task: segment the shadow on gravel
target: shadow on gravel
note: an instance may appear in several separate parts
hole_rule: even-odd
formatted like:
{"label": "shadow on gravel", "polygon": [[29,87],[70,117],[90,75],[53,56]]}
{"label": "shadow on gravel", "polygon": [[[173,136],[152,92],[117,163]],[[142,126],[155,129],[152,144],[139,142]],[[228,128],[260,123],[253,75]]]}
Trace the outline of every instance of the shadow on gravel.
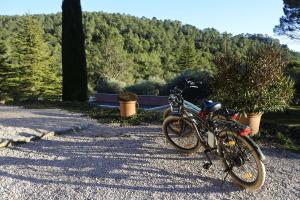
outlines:
{"label": "shadow on gravel", "polygon": [[[78,186],[108,189],[118,189],[139,191],[158,192],[197,193],[215,193],[222,192],[224,193],[241,190],[227,181],[221,189],[222,179],[215,176],[213,168],[206,172],[206,171],[200,167],[204,162],[204,158],[197,155],[190,157],[178,154],[174,149],[163,148],[167,146],[158,136],[157,139],[152,133],[153,139],[141,136],[109,137],[103,137],[94,135],[80,136],[81,135],[66,135],[55,141],[46,140],[14,147],[8,152],[6,157],[1,157],[0,176],[44,185],[51,184],[61,184],[73,186]],[[146,136],[147,129],[141,130]],[[118,128],[112,130],[120,131]],[[226,176],[222,172],[222,177]]]}
{"label": "shadow on gravel", "polygon": [[269,157],[273,157],[285,159],[300,159],[300,154],[298,153],[294,153],[288,150],[285,150],[281,148],[275,147],[262,147],[261,149],[264,154],[265,155]]}

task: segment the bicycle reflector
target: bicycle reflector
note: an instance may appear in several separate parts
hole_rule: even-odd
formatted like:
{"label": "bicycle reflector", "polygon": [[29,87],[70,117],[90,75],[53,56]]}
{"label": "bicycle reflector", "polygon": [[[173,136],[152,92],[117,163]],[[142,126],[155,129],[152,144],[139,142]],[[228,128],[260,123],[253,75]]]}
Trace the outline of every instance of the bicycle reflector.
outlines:
{"label": "bicycle reflector", "polygon": [[200,118],[205,118],[205,117],[207,114],[208,113],[204,111],[200,111],[199,114]]}
{"label": "bicycle reflector", "polygon": [[246,136],[250,134],[251,134],[252,130],[251,128],[247,126],[244,130],[243,128],[239,133],[240,133],[240,136]]}
{"label": "bicycle reflector", "polygon": [[248,180],[252,179],[253,176],[252,173],[248,172],[245,172],[243,176],[244,179]]}
{"label": "bicycle reflector", "polygon": [[234,114],[232,115],[231,116],[231,120],[238,120],[238,116],[239,118],[238,114]]}

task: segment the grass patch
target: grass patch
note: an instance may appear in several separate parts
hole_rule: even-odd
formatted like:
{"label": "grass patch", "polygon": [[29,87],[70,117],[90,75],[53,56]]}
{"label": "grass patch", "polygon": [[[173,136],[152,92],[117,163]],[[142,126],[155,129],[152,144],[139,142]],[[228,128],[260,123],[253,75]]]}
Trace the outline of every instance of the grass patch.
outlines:
{"label": "grass patch", "polygon": [[270,142],[285,149],[290,150],[294,152],[300,153],[300,106],[292,106],[283,112],[277,112],[264,114],[262,118],[261,129],[259,136],[256,137],[256,139],[261,140],[265,142]]}
{"label": "grass patch", "polygon": [[286,111],[282,112],[267,113],[263,115],[262,120],[262,122],[284,125],[292,127],[300,127],[300,106],[293,106],[289,108]]}
{"label": "grass patch", "polygon": [[[260,132],[256,135],[253,137],[254,141],[259,142],[270,144],[277,146],[284,149],[289,150],[296,153],[300,153],[300,146],[299,139],[294,138],[291,134],[289,129],[284,129],[285,133],[282,132],[273,127],[272,129],[268,128],[261,128]],[[281,129],[279,128],[279,130],[283,130]]]}
{"label": "grass patch", "polygon": [[294,151],[299,153],[300,152],[300,148],[299,145],[294,144],[294,143],[291,138],[287,137],[287,136],[280,132],[278,132],[275,137],[279,144],[284,148],[289,150]]}
{"label": "grass patch", "polygon": [[76,102],[71,102],[53,101],[26,101],[24,102],[20,102],[16,103],[12,102],[6,105],[21,106],[26,109],[52,109],[56,108],[63,109],[74,112],[84,112],[90,109],[88,103]]}
{"label": "grass patch", "polygon": [[119,110],[120,109],[115,109],[95,108],[91,108],[93,109],[89,109],[86,113],[86,115],[94,119],[96,119],[101,123],[120,123],[120,125],[139,125],[144,123],[153,124],[157,124],[162,123],[162,114],[161,112],[151,111],[137,110],[137,114],[131,117],[125,118],[120,117]]}

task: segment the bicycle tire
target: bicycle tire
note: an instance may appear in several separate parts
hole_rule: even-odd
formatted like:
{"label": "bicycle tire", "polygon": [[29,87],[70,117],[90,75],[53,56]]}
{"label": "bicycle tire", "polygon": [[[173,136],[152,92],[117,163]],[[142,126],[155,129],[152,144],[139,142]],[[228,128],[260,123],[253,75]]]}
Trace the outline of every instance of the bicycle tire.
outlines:
{"label": "bicycle tire", "polygon": [[[230,169],[232,167],[228,172],[234,182],[246,189],[248,191],[253,191],[258,189],[264,184],[266,173],[264,164],[260,158],[258,152],[251,144],[248,137],[238,135],[238,134],[232,131],[224,131],[219,134],[218,140],[219,144],[219,151],[222,158],[223,163],[226,169]],[[248,162],[251,157],[255,160],[255,175],[253,175],[253,171],[248,168],[245,164],[250,162]],[[246,172],[241,172],[242,168],[246,168],[247,167]],[[235,144],[231,146],[226,143],[230,142]],[[236,164],[232,164],[233,161]],[[249,152],[244,152],[247,150]],[[245,150],[242,150],[243,147]],[[249,155],[244,154],[248,153]]]}
{"label": "bicycle tire", "polygon": [[163,116],[163,120],[164,120],[169,116],[171,112],[171,108],[168,108],[164,111]]}
{"label": "bicycle tire", "polygon": [[[166,118],[163,123],[163,132],[168,142],[178,150],[181,152],[186,153],[194,153],[194,152],[198,151],[201,146],[201,143],[195,129],[194,128],[191,122],[179,116],[173,116],[171,115]],[[177,129],[172,126],[177,126],[177,122],[181,128]]]}

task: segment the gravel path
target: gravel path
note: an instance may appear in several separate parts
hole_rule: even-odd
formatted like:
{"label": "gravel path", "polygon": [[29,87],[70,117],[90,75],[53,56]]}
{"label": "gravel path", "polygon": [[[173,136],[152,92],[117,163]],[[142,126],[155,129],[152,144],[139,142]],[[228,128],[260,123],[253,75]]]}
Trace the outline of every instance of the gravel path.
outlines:
{"label": "gravel path", "polygon": [[[265,185],[257,192],[247,193],[234,185],[228,178],[221,189],[220,185],[225,175],[222,171],[221,162],[215,159],[213,167],[206,171],[201,166],[205,161],[204,154],[199,153],[189,156],[177,153],[165,140],[162,136],[160,126],[121,127],[102,125],[97,125],[90,121],[93,125],[87,129],[76,133],[72,133],[1,149],[0,154],[1,163],[0,170],[0,198],[9,200],[16,199],[47,199],[51,200],[58,199],[266,199],[300,199],[299,181],[300,173],[300,154],[296,154],[277,149],[273,147],[264,146],[262,149],[267,159],[265,163],[267,174]],[[4,126],[1,119],[0,124]],[[1,112],[1,116],[6,112]],[[10,127],[14,127],[11,123]]]}

